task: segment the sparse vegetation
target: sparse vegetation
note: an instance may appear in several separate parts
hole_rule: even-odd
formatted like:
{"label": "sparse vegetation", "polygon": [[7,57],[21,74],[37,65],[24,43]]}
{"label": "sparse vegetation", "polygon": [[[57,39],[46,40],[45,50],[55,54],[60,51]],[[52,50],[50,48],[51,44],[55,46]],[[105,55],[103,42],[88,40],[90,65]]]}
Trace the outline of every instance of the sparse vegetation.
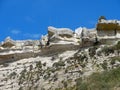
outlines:
{"label": "sparse vegetation", "polygon": [[53,67],[57,68],[55,69],[59,69],[64,66],[65,66],[65,65],[64,61],[57,61],[59,62],[55,62],[53,65]]}
{"label": "sparse vegetation", "polygon": [[116,57],[111,57],[111,61],[110,64],[113,65],[117,62],[116,61],[120,62],[120,56],[114,56]]}
{"label": "sparse vegetation", "polygon": [[107,56],[112,53],[114,53],[114,48],[113,47],[109,47],[105,46],[106,47],[102,48],[102,53],[103,53]]}
{"label": "sparse vegetation", "polygon": [[120,41],[118,41],[116,45],[114,47],[115,50],[120,50]]}
{"label": "sparse vegetation", "polygon": [[76,85],[73,87],[77,89],[72,89],[74,90],[117,90],[114,88],[120,88],[119,85],[120,87],[120,82],[119,84],[120,80],[120,67],[115,69],[108,71],[107,71],[100,73],[94,73],[85,80],[81,79],[83,78],[78,78],[76,81]]}
{"label": "sparse vegetation", "polygon": [[104,16],[100,16],[99,19],[100,22],[102,19],[106,20],[106,17]]}
{"label": "sparse vegetation", "polygon": [[83,54],[75,54],[73,60],[74,58],[76,62],[77,61],[80,65],[80,63],[84,63],[83,62],[88,60],[88,56],[87,58],[86,54],[82,53]]}
{"label": "sparse vegetation", "polygon": [[96,56],[96,51],[97,47],[91,47],[93,48],[89,48],[89,53],[90,57],[94,57],[95,54]]}
{"label": "sparse vegetation", "polygon": [[108,64],[106,60],[101,64],[101,65],[104,70],[108,70],[107,69]]}
{"label": "sparse vegetation", "polygon": [[16,72],[12,72],[9,76],[10,79],[14,78],[13,79],[17,76],[17,73]]}
{"label": "sparse vegetation", "polygon": [[4,63],[3,66],[4,67],[8,67],[10,65],[8,63]]}
{"label": "sparse vegetation", "polygon": [[[56,54],[49,59],[50,61],[50,65],[48,62],[44,62],[36,60],[33,65],[33,62],[28,64],[27,62],[23,63],[17,63],[18,67],[19,65],[22,66],[23,64],[24,69],[19,74],[15,72],[18,72],[17,67],[13,69],[14,71],[7,73],[7,75],[5,75],[3,74],[2,73],[3,77],[6,78],[6,81],[6,83],[9,79],[14,80],[16,80],[13,78],[17,78],[19,87],[18,89],[21,90],[35,90],[39,89],[44,90],[113,90],[115,87],[119,88],[120,84],[119,85],[120,79],[120,71],[118,70],[119,69],[120,56],[113,56],[115,55],[115,51],[119,51],[120,49],[120,43],[119,41],[116,45],[112,46],[107,46],[107,45],[103,48],[98,46],[94,46],[86,49],[80,50],[78,52],[74,52],[72,56],[65,58],[61,56],[63,55]],[[86,73],[91,76],[83,77]],[[98,57],[97,54],[97,50],[100,51]],[[92,71],[93,70],[96,72],[91,75]],[[101,71],[103,70],[106,71],[101,73],[98,71]],[[100,57],[104,58],[102,59],[97,61]],[[113,69],[114,67],[117,69],[111,70],[109,69]],[[103,57],[104,55],[102,54],[105,54],[105,58]],[[8,75],[9,76],[10,77],[5,77]],[[48,85],[47,89],[46,88],[47,84]],[[5,80],[5,79],[3,79],[4,82]],[[118,66],[115,65],[119,64],[118,65]],[[51,65],[53,66],[48,66]]]}

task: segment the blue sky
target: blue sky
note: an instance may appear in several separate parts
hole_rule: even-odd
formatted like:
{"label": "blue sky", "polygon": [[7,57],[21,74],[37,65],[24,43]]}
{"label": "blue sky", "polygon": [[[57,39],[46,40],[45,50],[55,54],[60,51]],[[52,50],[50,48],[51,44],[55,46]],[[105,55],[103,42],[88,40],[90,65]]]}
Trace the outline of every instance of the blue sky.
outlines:
{"label": "blue sky", "polygon": [[9,36],[14,39],[39,39],[42,34],[45,35],[47,32],[47,27],[50,26],[70,28],[74,30],[76,28],[81,27],[79,26],[90,28],[94,28],[96,23],[100,15],[106,16],[107,19],[116,19],[120,20],[120,0],[0,0],[0,41],[5,40],[3,39],[7,36]]}

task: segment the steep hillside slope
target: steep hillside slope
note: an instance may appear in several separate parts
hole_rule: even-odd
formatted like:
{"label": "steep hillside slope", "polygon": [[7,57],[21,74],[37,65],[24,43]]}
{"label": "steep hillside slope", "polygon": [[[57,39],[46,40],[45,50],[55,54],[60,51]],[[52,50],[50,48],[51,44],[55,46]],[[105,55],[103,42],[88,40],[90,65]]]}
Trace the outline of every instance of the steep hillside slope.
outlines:
{"label": "steep hillside slope", "polygon": [[[59,48],[58,51],[59,52],[55,51],[55,45],[54,48],[47,47],[46,51],[43,48],[44,54],[38,54],[38,56],[19,60],[14,62],[1,64],[0,67],[0,90],[71,90],[94,90],[94,88],[96,88],[95,90],[106,90],[107,87],[107,90],[114,90],[116,88],[119,90],[120,75],[119,71],[120,63],[120,42],[116,43],[118,44],[112,45],[101,45],[88,47],[82,48],[78,48],[76,45],[77,48],[71,49],[70,48],[65,50],[64,51],[65,47],[62,46],[60,50]],[[51,53],[53,52],[57,52],[58,53]],[[63,50],[61,49],[64,48]],[[117,69],[114,68],[119,68]],[[96,74],[93,73],[98,73]]]}

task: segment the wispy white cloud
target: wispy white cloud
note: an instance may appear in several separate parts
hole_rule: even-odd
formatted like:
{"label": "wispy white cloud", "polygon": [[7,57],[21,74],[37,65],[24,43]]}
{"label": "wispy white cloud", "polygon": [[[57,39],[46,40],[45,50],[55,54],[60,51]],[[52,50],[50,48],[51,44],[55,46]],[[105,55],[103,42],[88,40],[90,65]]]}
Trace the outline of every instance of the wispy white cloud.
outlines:
{"label": "wispy white cloud", "polygon": [[97,21],[93,20],[92,20],[88,22],[89,24],[94,25],[95,25]]}
{"label": "wispy white cloud", "polygon": [[40,34],[33,34],[27,33],[23,35],[26,37],[36,39],[40,38]]}
{"label": "wispy white cloud", "polygon": [[21,33],[21,31],[16,29],[14,29],[12,30],[11,31],[12,34],[17,34]]}
{"label": "wispy white cloud", "polygon": [[26,16],[25,19],[28,23],[29,22],[33,23],[34,21],[32,17],[28,16]]}

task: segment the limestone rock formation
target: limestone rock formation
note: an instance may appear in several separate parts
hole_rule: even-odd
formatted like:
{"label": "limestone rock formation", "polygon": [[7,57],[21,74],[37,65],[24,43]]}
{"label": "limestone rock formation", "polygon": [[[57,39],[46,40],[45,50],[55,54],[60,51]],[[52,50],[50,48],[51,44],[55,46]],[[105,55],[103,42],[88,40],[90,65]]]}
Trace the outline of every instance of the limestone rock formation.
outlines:
{"label": "limestone rock formation", "polygon": [[73,37],[74,33],[71,29],[67,28],[57,28],[50,26],[48,28],[48,36],[50,37],[54,36],[67,37],[68,38]]}
{"label": "limestone rock formation", "polygon": [[104,38],[102,37],[109,38],[116,38],[114,37],[120,38],[120,21],[116,20],[110,20],[100,19],[102,20],[98,21],[96,29],[97,29],[97,33],[100,38]]}
{"label": "limestone rock formation", "polygon": [[82,27],[78,27],[80,28],[75,29],[75,35],[77,38],[81,38],[82,37],[82,33],[83,31]]}
{"label": "limestone rock formation", "polygon": [[12,48],[10,47],[15,46],[15,44],[14,40],[13,40],[9,37],[7,37],[1,46],[5,48]]}

